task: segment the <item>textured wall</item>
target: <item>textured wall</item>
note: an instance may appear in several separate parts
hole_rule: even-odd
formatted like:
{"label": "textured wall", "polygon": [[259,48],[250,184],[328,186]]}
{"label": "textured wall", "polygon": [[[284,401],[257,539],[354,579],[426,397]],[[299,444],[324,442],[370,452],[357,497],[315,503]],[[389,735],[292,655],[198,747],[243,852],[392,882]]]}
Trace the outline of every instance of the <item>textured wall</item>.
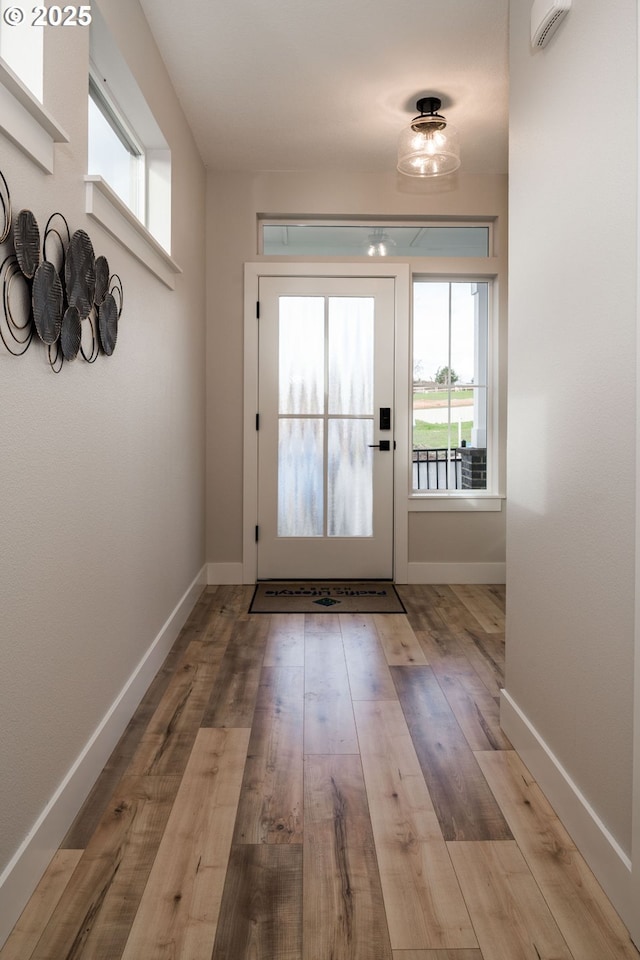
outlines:
{"label": "textured wall", "polygon": [[64,212],[72,230],[84,228],[124,281],[125,304],[115,354],[90,365],[81,360],[66,364],[59,377],[51,373],[41,345],[34,345],[21,360],[8,355],[0,343],[0,648],[3,654],[0,680],[0,872],[13,855],[204,562],[204,170],[136,1],[104,0],[99,4],[171,146],[173,159],[173,256],[185,270],[172,293],[84,213],[86,154],[88,34],[83,28],[48,31],[45,67],[45,105],[70,136],[70,143],[57,146],[54,176],[44,175],[9,142],[0,138],[0,167],[8,180],[15,209],[32,208],[42,229],[52,211]]}
{"label": "textured wall", "polygon": [[529,48],[529,0],[513,0],[511,16],[510,283],[507,573],[508,589],[507,688],[623,848],[630,853],[633,678],[636,264],[636,3],[622,0],[614,9],[593,0],[576,3],[547,48],[534,54]]}

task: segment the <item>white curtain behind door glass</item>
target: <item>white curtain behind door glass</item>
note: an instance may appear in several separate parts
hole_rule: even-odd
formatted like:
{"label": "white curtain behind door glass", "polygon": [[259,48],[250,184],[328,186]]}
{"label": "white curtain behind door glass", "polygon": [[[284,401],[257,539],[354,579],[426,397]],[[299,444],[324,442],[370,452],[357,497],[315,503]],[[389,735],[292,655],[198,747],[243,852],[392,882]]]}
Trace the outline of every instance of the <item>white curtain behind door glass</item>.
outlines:
{"label": "white curtain behind door glass", "polygon": [[306,415],[324,413],[325,376],[325,299],[321,297],[280,297],[279,305],[279,414]]}
{"label": "white curtain behind door glass", "polygon": [[373,533],[373,488],[371,446],[374,434],[373,380],[374,302],[373,297],[280,297],[278,324],[278,537],[368,537]]}
{"label": "white curtain behind door glass", "polygon": [[330,297],[329,305],[329,415],[340,415],[373,416],[373,391],[374,299],[370,297]]}
{"label": "white curtain behind door glass", "polygon": [[373,419],[335,419],[329,419],[328,442],[328,537],[370,537],[373,533],[372,510],[373,506],[372,464]]}
{"label": "white curtain behind door glass", "polygon": [[323,431],[325,422],[321,419],[281,418],[279,422],[278,477],[278,521],[277,528],[279,537],[322,537],[324,530]]}

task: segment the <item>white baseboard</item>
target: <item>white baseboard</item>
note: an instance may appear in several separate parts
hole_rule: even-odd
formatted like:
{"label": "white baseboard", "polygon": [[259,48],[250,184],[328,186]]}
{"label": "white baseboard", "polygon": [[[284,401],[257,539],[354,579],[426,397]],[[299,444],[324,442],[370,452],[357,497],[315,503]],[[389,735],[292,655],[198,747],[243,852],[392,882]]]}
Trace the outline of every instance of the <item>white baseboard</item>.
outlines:
{"label": "white baseboard", "polygon": [[493,563],[431,563],[409,562],[408,567],[408,584],[502,584],[506,582],[506,564],[501,562]]}
{"label": "white baseboard", "polygon": [[243,564],[241,563],[209,563],[207,566],[207,585],[239,585],[243,583]]}
{"label": "white baseboard", "polygon": [[206,570],[204,566],[176,606],[69,771],[58,789],[40,815],[26,838],[0,877],[0,947],[4,943],[103,768],[146,691],[170,650],[206,584]]}
{"label": "white baseboard", "polygon": [[578,787],[526,716],[506,690],[502,690],[500,719],[502,728],[552,806],[624,922],[630,928],[634,915],[632,893],[631,861],[600,819]]}
{"label": "white baseboard", "polygon": [[[506,563],[409,563],[407,583],[412,584],[502,584],[506,582]],[[207,568],[207,585],[231,585],[243,583],[244,568],[242,563],[208,563]]]}

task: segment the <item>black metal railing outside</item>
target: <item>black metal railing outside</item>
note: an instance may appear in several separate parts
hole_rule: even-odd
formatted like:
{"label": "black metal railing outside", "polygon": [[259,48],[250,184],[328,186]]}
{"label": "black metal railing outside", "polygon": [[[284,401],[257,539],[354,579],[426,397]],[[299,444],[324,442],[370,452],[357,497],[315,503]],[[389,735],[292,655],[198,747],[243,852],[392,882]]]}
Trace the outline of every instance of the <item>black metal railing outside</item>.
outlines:
{"label": "black metal railing outside", "polygon": [[462,489],[462,482],[461,453],[455,449],[449,450],[445,448],[413,448],[412,462],[413,466],[413,490]]}

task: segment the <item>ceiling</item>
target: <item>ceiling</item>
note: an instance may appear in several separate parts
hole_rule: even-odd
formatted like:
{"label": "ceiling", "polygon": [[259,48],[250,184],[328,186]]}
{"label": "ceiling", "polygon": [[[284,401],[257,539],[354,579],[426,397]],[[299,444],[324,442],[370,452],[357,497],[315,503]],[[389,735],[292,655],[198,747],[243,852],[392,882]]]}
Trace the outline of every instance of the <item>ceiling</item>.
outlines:
{"label": "ceiling", "polygon": [[463,169],[475,173],[505,173],[507,168],[507,54],[508,0],[321,0],[181,0],[140,0],[207,167],[215,171],[298,170],[395,171],[397,137],[401,129],[416,114],[415,101],[426,94],[442,97],[442,113],[459,128]]}

